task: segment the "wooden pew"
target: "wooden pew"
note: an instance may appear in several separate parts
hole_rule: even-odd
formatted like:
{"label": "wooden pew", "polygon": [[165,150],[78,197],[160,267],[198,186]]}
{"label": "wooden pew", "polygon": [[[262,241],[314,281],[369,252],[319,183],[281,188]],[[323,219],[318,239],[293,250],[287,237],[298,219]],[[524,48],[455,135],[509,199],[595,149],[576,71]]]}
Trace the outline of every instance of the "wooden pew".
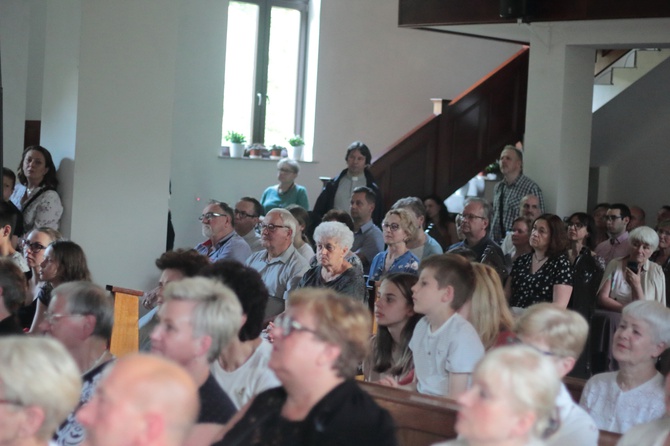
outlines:
{"label": "wooden pew", "polygon": [[138,322],[139,314],[138,297],[144,294],[141,291],[123,288],[107,285],[106,289],[112,293],[114,300],[114,323],[109,351],[117,357],[120,357],[130,353],[137,352],[139,348],[139,335]]}
{"label": "wooden pew", "polygon": [[[379,405],[389,411],[396,424],[399,446],[429,446],[437,442],[448,440],[456,437],[455,424],[458,405],[454,400],[415,393],[370,383],[362,382],[358,384],[372,396]],[[604,431],[599,432],[598,446],[615,446],[621,436],[620,434]]]}

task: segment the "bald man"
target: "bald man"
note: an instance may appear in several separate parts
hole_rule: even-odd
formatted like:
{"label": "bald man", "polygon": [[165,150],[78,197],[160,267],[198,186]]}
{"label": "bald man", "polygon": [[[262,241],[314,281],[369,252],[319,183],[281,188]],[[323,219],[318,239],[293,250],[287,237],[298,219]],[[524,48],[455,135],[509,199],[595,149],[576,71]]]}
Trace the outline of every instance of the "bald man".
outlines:
{"label": "bald man", "polygon": [[120,446],[140,444],[150,446],[175,446],[182,445],[190,432],[199,411],[198,388],[190,375],[182,368],[169,360],[156,356],[144,354],[134,354],[119,359],[99,384],[92,399],[77,412],[77,419],[86,428],[86,444],[92,446]]}

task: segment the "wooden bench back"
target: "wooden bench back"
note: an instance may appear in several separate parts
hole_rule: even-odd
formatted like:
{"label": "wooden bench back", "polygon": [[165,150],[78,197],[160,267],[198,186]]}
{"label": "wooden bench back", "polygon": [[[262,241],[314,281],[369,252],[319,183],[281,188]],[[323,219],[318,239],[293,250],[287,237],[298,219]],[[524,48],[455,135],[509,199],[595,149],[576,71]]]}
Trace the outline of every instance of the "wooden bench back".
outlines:
{"label": "wooden bench back", "polygon": [[[437,442],[448,440],[456,437],[455,424],[458,404],[452,399],[424,395],[361,381],[360,386],[371,395],[380,406],[389,411],[396,424],[399,446],[429,446]],[[620,434],[604,431],[599,432],[598,446],[615,446],[621,436]]]}
{"label": "wooden bench back", "polygon": [[139,330],[138,326],[139,310],[139,296],[143,295],[143,291],[122,288],[109,285],[105,288],[112,293],[114,300],[114,322],[110,347],[110,352],[117,357],[120,357],[130,353],[137,352],[139,348]]}

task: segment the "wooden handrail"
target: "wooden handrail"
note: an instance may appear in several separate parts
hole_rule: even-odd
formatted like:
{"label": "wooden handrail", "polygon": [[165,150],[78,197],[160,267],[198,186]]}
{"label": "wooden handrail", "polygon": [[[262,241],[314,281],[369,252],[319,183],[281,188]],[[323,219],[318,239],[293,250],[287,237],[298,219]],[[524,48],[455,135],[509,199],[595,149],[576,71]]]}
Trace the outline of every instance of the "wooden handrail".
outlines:
{"label": "wooden handrail", "polygon": [[397,199],[409,196],[421,197],[434,193],[444,197],[448,196],[495,160],[505,144],[512,144],[522,139],[525,127],[525,114],[529,51],[524,48],[452,101],[444,100],[434,108],[438,114],[429,117],[393,144],[372,162],[370,169],[382,191],[385,208],[389,208]]}

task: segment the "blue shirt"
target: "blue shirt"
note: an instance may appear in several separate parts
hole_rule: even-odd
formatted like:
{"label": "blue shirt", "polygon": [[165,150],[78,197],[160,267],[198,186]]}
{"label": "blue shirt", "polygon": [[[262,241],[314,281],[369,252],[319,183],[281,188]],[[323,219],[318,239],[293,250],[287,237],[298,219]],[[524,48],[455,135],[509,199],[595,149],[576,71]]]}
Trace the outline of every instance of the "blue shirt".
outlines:
{"label": "blue shirt", "polygon": [[305,188],[295,183],[289,190],[284,193],[280,193],[277,186],[268,187],[263,194],[260,201],[263,206],[266,213],[275,208],[285,208],[292,204],[296,204],[307,210],[309,209],[307,193]]}
{"label": "blue shirt", "polygon": [[215,262],[222,259],[233,260],[243,263],[251,256],[251,249],[248,243],[234,231],[226,237],[221,240],[210,250],[212,244],[211,240],[207,240],[197,245],[194,249],[199,253],[208,257],[211,262]]}
{"label": "blue shirt", "polygon": [[389,273],[402,272],[414,274],[417,274],[419,265],[419,260],[410,250],[394,260],[388,271],[384,271],[385,262],[388,251],[384,251],[375,256],[371,264],[369,278],[367,284],[369,286],[373,286],[375,281],[379,281],[384,274]]}

